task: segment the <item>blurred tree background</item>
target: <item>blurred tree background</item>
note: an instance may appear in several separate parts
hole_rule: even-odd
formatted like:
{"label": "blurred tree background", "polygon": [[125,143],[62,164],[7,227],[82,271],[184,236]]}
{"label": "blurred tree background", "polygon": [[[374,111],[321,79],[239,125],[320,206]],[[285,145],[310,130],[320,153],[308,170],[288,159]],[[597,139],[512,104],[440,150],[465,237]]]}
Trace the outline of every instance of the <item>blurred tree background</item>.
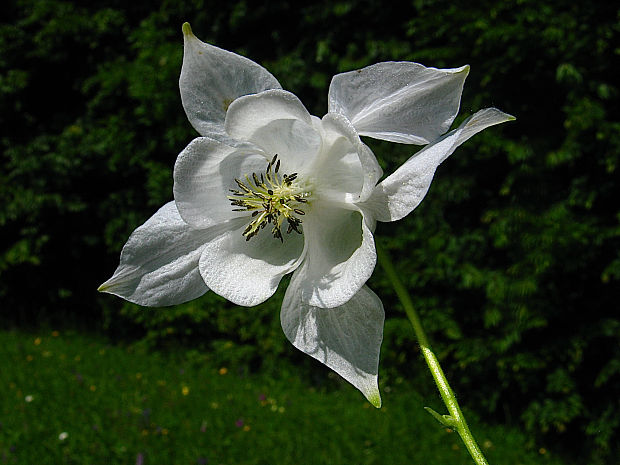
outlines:
{"label": "blurred tree background", "polygon": [[[317,116],[325,114],[330,76],[381,61],[410,60],[437,67],[471,66],[461,105],[461,118],[491,105],[517,116],[517,121],[484,131],[459,149],[439,170],[425,201],[411,216],[389,227],[380,224],[376,234],[395,259],[457,393],[487,421],[520,425],[534,437],[542,436],[585,464],[604,463],[619,454],[620,408],[620,218],[618,172],[620,152],[619,54],[620,8],[612,2],[524,0],[466,2],[461,0],[268,2],[195,0],[125,1],[12,0],[4,3],[0,31],[0,320],[4,327],[54,326],[93,330],[155,347],[180,346],[250,369],[275,370],[287,359],[303,367],[317,383],[327,372],[288,345],[278,324],[279,297],[253,309],[238,309],[212,293],[185,305],[164,309],[143,309],[94,291],[115,270],[121,248],[131,231],[172,198],[172,170],[176,156],[196,134],[184,116],[177,87],[182,57],[181,23],[189,20],[198,38],[246,56],[266,67]],[[400,375],[420,379],[420,389],[434,392],[406,320],[382,272],[378,268],[370,283],[383,300],[387,314],[381,369],[382,384]],[[389,174],[418,148],[368,141]]]}

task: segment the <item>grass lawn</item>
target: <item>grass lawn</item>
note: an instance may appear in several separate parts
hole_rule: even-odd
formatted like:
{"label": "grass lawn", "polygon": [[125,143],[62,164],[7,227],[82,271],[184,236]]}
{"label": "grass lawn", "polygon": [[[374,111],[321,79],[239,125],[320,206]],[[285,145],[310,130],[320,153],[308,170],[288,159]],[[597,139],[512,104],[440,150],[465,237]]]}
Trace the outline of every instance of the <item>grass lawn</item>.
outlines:
{"label": "grass lawn", "polygon": [[[180,354],[143,353],[127,348],[112,346],[102,339],[69,333],[48,332],[37,334],[0,331],[0,464],[138,464],[291,464],[426,464],[472,464],[457,434],[446,431],[423,410],[424,401],[404,383],[383,392],[384,407],[375,410],[354,388],[343,384],[342,389],[320,390],[312,389],[293,374],[275,378],[260,374],[245,376],[223,367],[216,367],[190,361]],[[471,426],[492,465],[560,464],[559,459],[539,445],[527,451],[525,436],[513,430],[490,427],[471,421]]]}

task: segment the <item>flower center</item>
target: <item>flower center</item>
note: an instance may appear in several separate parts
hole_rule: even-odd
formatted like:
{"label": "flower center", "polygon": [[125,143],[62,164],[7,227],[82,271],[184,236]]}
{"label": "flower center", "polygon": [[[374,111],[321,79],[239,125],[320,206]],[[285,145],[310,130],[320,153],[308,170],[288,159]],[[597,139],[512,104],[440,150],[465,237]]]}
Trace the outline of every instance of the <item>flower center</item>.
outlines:
{"label": "flower center", "polygon": [[281,229],[285,221],[288,225],[286,230],[287,234],[293,231],[301,234],[302,220],[297,217],[306,214],[300,207],[308,203],[308,198],[311,193],[303,190],[297,180],[298,173],[289,174],[279,174],[280,164],[277,153],[268,164],[264,174],[252,173],[251,177],[246,174],[244,183],[235,177],[235,181],[241,190],[229,189],[232,194],[228,196],[233,206],[242,208],[234,208],[233,211],[251,211],[253,219],[242,234],[248,241],[269,223],[273,225],[272,232],[273,236],[283,242]]}

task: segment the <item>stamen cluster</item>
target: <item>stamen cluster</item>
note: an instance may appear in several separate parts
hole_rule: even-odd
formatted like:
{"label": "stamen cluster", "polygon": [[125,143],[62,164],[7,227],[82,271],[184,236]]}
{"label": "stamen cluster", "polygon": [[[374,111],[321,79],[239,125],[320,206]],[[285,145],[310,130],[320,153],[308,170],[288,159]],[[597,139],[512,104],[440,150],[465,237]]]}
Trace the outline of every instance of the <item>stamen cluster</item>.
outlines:
{"label": "stamen cluster", "polygon": [[244,237],[249,240],[268,224],[273,224],[272,232],[273,236],[283,242],[283,237],[281,231],[285,219],[288,224],[286,232],[290,233],[294,231],[300,234],[302,221],[294,214],[302,216],[306,213],[299,207],[308,202],[308,193],[302,191],[295,183],[298,173],[279,175],[280,163],[277,153],[268,164],[264,174],[252,173],[251,177],[246,174],[244,182],[235,178],[235,182],[241,190],[230,189],[233,195],[228,196],[233,206],[242,207],[233,209],[233,211],[252,211],[251,216],[254,218],[243,232]]}

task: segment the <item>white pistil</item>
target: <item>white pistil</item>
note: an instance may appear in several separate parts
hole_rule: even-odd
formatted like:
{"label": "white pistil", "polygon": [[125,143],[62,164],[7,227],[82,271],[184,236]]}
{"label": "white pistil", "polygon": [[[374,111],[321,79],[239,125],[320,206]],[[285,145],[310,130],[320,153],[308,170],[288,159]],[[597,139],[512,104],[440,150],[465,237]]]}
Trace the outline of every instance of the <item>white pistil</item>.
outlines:
{"label": "white pistil", "polygon": [[272,235],[283,242],[281,228],[285,220],[288,224],[287,233],[294,231],[300,234],[302,221],[296,215],[302,216],[306,214],[300,207],[307,203],[310,193],[302,190],[296,181],[298,173],[279,175],[280,163],[277,153],[268,164],[264,174],[260,173],[260,177],[254,172],[251,176],[245,175],[245,183],[236,178],[235,181],[241,190],[230,189],[233,195],[228,196],[232,206],[241,207],[232,209],[235,211],[251,211],[253,219],[244,231],[243,235],[248,241],[269,223],[273,224]]}

